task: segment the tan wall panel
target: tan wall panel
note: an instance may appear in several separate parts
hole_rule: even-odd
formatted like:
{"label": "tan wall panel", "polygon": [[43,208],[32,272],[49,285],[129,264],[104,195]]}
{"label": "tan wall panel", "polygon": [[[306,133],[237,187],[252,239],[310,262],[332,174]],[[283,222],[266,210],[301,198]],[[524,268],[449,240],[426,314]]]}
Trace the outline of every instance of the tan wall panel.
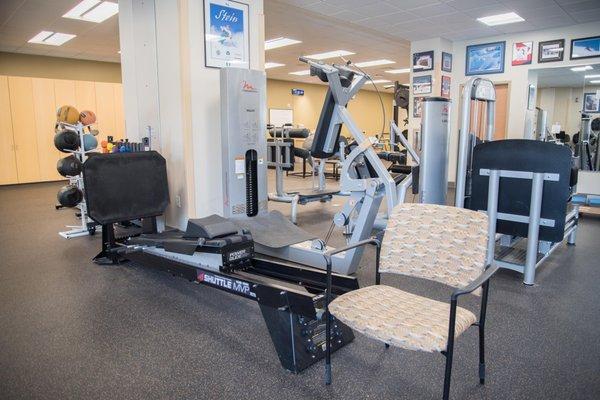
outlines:
{"label": "tan wall panel", "polygon": [[96,102],[95,83],[88,81],[75,81],[75,97],[76,99],[75,106],[80,112],[84,110],[90,110],[95,112],[96,106]]}
{"label": "tan wall panel", "polygon": [[100,132],[101,140],[102,140],[108,136],[112,136],[116,139],[122,139],[121,132],[117,131],[115,105],[115,97],[113,84],[109,83],[95,82],[96,92],[96,104],[97,126]]}
{"label": "tan wall panel", "polygon": [[55,93],[54,80],[41,78],[33,78],[32,83],[36,132],[37,141],[38,159],[40,170],[40,179],[47,181],[52,180],[65,179],[56,171],[56,162],[62,156],[56,149],[53,143],[54,133],[54,127],[56,119],[55,106]]}
{"label": "tan wall panel", "polygon": [[11,184],[18,183],[15,152],[14,147],[12,120],[10,102],[8,81],[8,77],[4,76],[0,76],[0,164],[0,184]]}
{"label": "tan wall panel", "polygon": [[55,104],[56,108],[60,107],[64,105],[68,105],[75,106],[77,100],[75,88],[75,82],[66,80],[54,80],[55,88]]}
{"label": "tan wall panel", "polygon": [[34,105],[32,83],[32,79],[23,77],[11,77],[8,78],[9,84],[11,111],[12,111],[13,133],[16,149],[17,172],[19,183],[35,182],[40,181],[40,170],[38,162],[38,153],[36,133],[36,128],[34,116]]}
{"label": "tan wall panel", "polygon": [[114,92],[115,116],[115,127],[119,137],[123,138],[127,137],[126,133],[124,112],[123,99],[123,95],[122,84],[116,83],[114,86]]}

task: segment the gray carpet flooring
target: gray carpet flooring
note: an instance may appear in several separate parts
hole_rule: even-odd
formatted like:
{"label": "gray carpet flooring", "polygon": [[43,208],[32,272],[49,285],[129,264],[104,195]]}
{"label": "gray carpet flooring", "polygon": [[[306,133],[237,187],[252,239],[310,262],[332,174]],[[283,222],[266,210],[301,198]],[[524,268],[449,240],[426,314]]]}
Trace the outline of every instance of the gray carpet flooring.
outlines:
{"label": "gray carpet flooring", "polygon": [[[294,376],[281,368],[256,303],[162,273],[131,265],[99,266],[89,261],[99,250],[99,236],[64,240],[56,233],[75,221],[72,210],[53,210],[58,183],[0,187],[0,399],[433,399],[441,397],[444,361],[443,356],[387,348],[362,336],[333,355],[333,386],[324,387],[322,363]],[[477,383],[477,331],[471,328],[457,341],[451,394],[454,399],[600,399],[600,218],[582,218],[576,247],[562,245],[538,271],[536,287],[524,287],[518,274],[500,270],[491,286],[487,331],[488,378],[485,387]],[[299,224],[313,234],[324,236],[334,213],[344,202],[341,197],[328,204],[316,203],[300,207]],[[412,279],[384,277],[384,282],[417,293],[446,300],[447,288]],[[366,252],[358,277],[362,285],[373,284],[373,252]],[[288,178],[293,186],[310,185],[310,179]],[[289,215],[289,205],[274,203],[271,207]],[[477,300],[467,299],[463,306],[477,310]],[[341,235],[333,236],[333,245],[343,243]]]}

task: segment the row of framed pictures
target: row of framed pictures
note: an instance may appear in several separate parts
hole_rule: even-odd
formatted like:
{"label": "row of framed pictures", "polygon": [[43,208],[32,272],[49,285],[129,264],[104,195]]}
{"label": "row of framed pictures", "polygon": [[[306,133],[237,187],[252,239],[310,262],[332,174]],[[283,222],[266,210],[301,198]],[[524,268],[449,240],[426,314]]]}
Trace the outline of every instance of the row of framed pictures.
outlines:
{"label": "row of framed pictures", "polygon": [[600,113],[600,94],[596,92],[597,93],[584,93],[583,110],[581,110],[585,113]]}
{"label": "row of framed pictures", "polygon": [[[412,85],[413,91],[413,95],[432,94],[432,75],[425,75],[423,76],[419,76],[413,77],[413,81]],[[440,95],[443,97],[450,98],[450,92],[451,78],[448,76],[442,75],[441,80],[441,91]]]}
{"label": "row of framed pictures", "polygon": [[[505,56],[505,48],[506,42],[501,42],[487,43],[467,46],[466,51],[466,58],[465,75],[495,74],[504,72]],[[576,60],[596,57],[600,57],[600,36],[575,39],[571,40],[570,55],[570,60]],[[565,39],[549,40],[538,43],[538,63],[562,61],[564,60]],[[527,42],[517,42],[513,44],[511,65],[515,66],[532,64],[533,41]]]}
{"label": "row of framed pictures", "polygon": [[[412,68],[413,72],[423,72],[433,70],[434,66],[434,51],[430,50],[432,51],[418,52],[413,54],[413,61]],[[442,63],[441,67],[442,71],[448,72],[452,72],[452,54],[444,52],[442,52]]]}

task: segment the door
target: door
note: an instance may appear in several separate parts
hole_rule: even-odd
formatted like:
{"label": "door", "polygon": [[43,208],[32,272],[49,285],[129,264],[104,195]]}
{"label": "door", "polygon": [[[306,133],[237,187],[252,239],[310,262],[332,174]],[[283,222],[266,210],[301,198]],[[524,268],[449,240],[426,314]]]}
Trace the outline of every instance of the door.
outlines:
{"label": "door", "polygon": [[34,108],[34,112],[38,153],[38,157],[40,169],[40,179],[44,181],[64,179],[56,170],[56,164],[59,158],[66,155],[58,152],[53,143],[54,135],[54,128],[56,120],[55,93],[54,82],[52,79],[38,78],[33,78],[32,81]]}
{"label": "door", "polygon": [[14,184],[18,182],[16,163],[15,148],[13,136],[12,120],[9,93],[8,76],[0,76],[0,164],[0,184]]}
{"label": "door", "polygon": [[[502,84],[495,84],[496,99],[495,104],[495,119],[494,124],[495,128],[493,140],[497,140],[506,139],[507,135],[506,131],[508,103],[508,86],[507,82]],[[473,113],[471,116],[471,125],[472,131],[476,132],[478,138],[483,139],[485,132],[486,109],[481,102],[472,101]],[[473,126],[476,122],[477,126]],[[475,121],[475,114],[477,118]]]}

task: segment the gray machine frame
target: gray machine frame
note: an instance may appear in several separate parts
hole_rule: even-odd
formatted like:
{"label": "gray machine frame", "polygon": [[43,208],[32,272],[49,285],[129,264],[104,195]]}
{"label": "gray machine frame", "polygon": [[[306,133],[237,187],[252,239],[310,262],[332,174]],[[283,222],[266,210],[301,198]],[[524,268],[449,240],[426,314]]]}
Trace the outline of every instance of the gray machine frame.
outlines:
{"label": "gray machine frame", "polygon": [[[459,146],[456,179],[455,206],[464,207],[465,197],[470,195],[469,178],[474,173],[489,177],[487,210],[478,210],[487,212],[490,223],[489,233],[497,236],[488,242],[488,255],[494,255],[494,261],[498,266],[523,273],[523,284],[531,285],[535,283],[535,269],[563,242],[538,241],[540,226],[554,226],[557,221],[541,218],[543,188],[545,182],[559,180],[558,174],[540,172],[536,173],[530,172],[495,169],[472,170],[471,155],[474,144],[474,135],[471,131],[471,112],[473,107],[471,101],[475,100],[475,109],[482,102],[487,108],[486,117],[485,141],[493,141],[495,106],[495,92],[493,83],[489,80],[473,76],[465,85],[462,92],[462,106],[461,124],[459,132]],[[519,215],[498,212],[498,196],[501,178],[523,179],[532,180],[530,211],[529,215]],[[529,224],[526,250],[524,251],[514,246],[520,238],[496,233],[496,225],[498,220],[510,221]],[[578,206],[567,213],[563,241],[565,237],[569,244],[575,244],[577,230]],[[475,124],[478,112],[474,112]],[[497,243],[501,246],[498,250]]]}

